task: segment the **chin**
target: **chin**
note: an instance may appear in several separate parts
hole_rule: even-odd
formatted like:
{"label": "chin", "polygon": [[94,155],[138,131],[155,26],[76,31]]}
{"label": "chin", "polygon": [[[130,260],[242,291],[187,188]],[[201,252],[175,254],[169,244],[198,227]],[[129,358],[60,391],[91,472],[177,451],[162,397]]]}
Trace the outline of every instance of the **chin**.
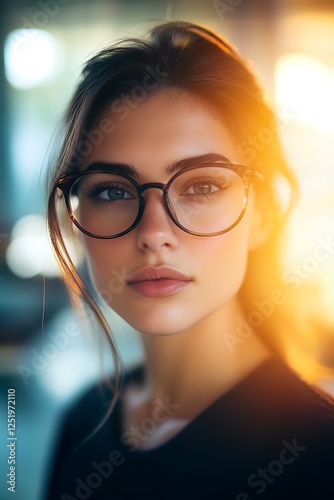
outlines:
{"label": "chin", "polygon": [[124,318],[127,323],[129,324],[139,332],[145,335],[154,336],[170,336],[179,334],[189,329],[192,325],[185,321],[180,321],[168,322],[167,320],[151,321],[148,318],[145,320],[142,319],[138,321]]}
{"label": "chin", "polygon": [[137,312],[133,310],[131,311],[118,310],[117,308],[113,307],[116,313],[120,315],[132,328],[145,335],[160,336],[176,335],[188,329],[193,325],[194,321],[189,321],[189,312],[176,310],[175,305],[174,306],[159,308],[155,308],[151,307],[150,310]]}

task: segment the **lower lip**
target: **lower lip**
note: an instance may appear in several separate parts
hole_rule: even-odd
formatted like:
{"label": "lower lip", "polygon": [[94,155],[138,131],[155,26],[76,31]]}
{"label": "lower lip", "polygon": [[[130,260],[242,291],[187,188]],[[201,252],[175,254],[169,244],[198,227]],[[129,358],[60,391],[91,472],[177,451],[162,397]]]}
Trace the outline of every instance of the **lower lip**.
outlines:
{"label": "lower lip", "polygon": [[179,292],[185,288],[189,285],[191,281],[184,281],[173,279],[167,279],[163,280],[151,280],[141,281],[129,284],[130,287],[143,295],[150,297],[161,297],[170,296],[175,294]]}

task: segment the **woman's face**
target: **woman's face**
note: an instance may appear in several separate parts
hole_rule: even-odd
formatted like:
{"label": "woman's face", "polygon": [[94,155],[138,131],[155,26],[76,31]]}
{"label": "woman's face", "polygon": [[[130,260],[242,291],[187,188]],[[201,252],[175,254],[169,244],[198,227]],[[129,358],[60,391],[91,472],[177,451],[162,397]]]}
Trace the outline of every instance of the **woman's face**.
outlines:
{"label": "woman's face", "polygon": [[[202,237],[189,234],[177,227],[168,216],[162,201],[162,190],[149,188],[145,193],[145,210],[140,222],[131,232],[116,239],[103,240],[82,235],[89,267],[94,284],[106,302],[133,327],[143,333],[160,335],[177,333],[186,330],[214,314],[218,314],[237,302],[237,293],[244,278],[248,252],[257,242],[256,227],[258,219],[256,215],[252,190],[245,215],[237,226],[225,234],[212,237]],[[126,118],[117,116],[109,106],[96,123],[97,127],[106,117],[114,123],[114,131],[105,134],[82,165],[83,169],[96,162],[128,164],[137,171],[139,184],[151,182],[167,183],[171,175],[166,172],[166,167],[177,160],[215,153],[226,157],[232,162],[243,163],[238,153],[238,144],[234,143],[225,126],[206,109],[187,94],[163,91],[159,94],[131,107]],[[182,273],[181,280],[173,272]],[[171,279],[162,279],[171,273]],[[162,278],[152,281],[151,277]],[[153,268],[146,272],[146,268]]]}

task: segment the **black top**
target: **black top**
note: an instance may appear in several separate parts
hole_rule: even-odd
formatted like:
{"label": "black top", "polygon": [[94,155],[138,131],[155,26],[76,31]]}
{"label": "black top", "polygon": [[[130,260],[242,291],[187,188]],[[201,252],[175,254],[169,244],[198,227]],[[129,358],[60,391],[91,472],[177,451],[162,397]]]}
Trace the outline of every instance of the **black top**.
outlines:
{"label": "black top", "polygon": [[[317,500],[334,498],[334,401],[322,391],[305,383],[298,375],[277,358],[271,358],[262,364],[246,378],[209,406],[169,441],[151,450],[140,450],[138,445],[155,427],[157,422],[166,418],[173,412],[172,401],[158,402],[152,419],[145,419],[137,429],[132,428],[122,434],[120,423],[121,406],[119,402],[105,425],[88,441],[81,443],[104,416],[109,403],[98,386],[91,391],[67,414],[50,488],[49,500],[71,500],[75,499],[112,500],[128,499],[135,500],[158,499],[225,500],[284,499]],[[142,369],[127,375],[126,382],[140,377]]]}

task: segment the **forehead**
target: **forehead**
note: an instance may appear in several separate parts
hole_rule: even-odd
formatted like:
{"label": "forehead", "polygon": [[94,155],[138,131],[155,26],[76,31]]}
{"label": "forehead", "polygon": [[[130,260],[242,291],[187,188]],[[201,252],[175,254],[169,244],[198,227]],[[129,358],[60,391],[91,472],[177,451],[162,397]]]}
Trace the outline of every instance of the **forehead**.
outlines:
{"label": "forehead", "polygon": [[[140,103],[123,98],[115,101],[104,109],[95,122],[90,133],[93,138],[93,131],[100,131],[96,135],[99,139],[93,147],[92,151],[83,161],[82,168],[86,168],[91,163],[100,161],[126,163],[133,166],[144,175],[163,168],[166,164],[189,157],[212,153],[222,154],[233,162],[240,162],[241,160],[237,145],[223,122],[201,102],[188,93],[181,91],[163,91],[158,94],[147,98]],[[105,124],[110,125],[107,131]]]}

